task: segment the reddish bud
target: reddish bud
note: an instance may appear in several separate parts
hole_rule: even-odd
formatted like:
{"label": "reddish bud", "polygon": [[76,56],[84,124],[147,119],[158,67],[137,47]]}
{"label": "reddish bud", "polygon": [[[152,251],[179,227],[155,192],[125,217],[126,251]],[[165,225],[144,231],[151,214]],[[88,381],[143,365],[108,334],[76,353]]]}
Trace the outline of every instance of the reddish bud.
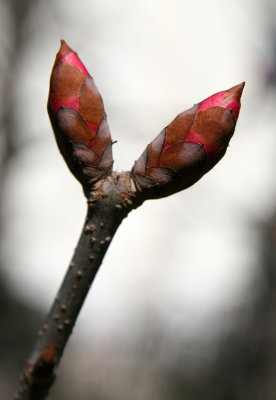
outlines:
{"label": "reddish bud", "polygon": [[177,192],[192,185],[214,166],[224,155],[234,131],[240,108],[240,99],[244,86],[244,82],[228,90],[217,93],[213,95],[180,114],[149,144],[132,169],[132,176],[137,190],[148,198],[164,197]]}
{"label": "reddish bud", "polygon": [[60,49],[56,57],[50,80],[50,89],[48,103],[48,111],[58,146],[71,171],[82,184],[93,183],[106,176],[111,172],[113,163],[112,156],[112,146],[111,137],[107,121],[102,98],[95,84],[93,79],[88,72],[76,53],[62,39]]}

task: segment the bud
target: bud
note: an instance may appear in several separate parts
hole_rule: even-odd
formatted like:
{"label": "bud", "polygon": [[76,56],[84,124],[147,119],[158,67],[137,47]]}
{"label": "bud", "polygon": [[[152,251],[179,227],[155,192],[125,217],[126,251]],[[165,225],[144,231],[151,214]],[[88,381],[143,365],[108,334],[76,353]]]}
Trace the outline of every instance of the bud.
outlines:
{"label": "bud", "polygon": [[147,198],[158,198],[167,196],[189,187],[197,181],[217,163],[224,155],[234,131],[240,108],[240,99],[244,86],[244,82],[228,90],[217,93],[190,108],[176,117],[147,147],[133,167],[131,174],[138,192]]}
{"label": "bud", "polygon": [[112,146],[111,137],[101,96],[93,80],[75,52],[62,39],[60,49],[56,57],[50,80],[50,89],[48,103],[48,111],[58,146],[70,170],[82,184],[94,183],[100,179],[111,173],[113,161],[112,158]]}

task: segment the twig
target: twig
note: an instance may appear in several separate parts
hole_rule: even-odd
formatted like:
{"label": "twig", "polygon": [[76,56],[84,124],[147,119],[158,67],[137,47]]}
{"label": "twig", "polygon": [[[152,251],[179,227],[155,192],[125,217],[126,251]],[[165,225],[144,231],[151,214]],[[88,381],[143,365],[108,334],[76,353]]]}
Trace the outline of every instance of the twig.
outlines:
{"label": "twig", "polygon": [[141,204],[135,196],[129,173],[113,173],[103,183],[88,199],[88,210],[86,220],[74,255],[67,271],[66,275],[44,324],[38,334],[37,340],[19,384],[18,390],[15,398],[19,400],[41,400],[45,398],[55,378],[55,370],[62,356],[64,348],[71,333],[80,310],[92,283],[96,275],[111,241],[122,220],[126,217],[129,211]]}
{"label": "twig", "polygon": [[82,184],[88,201],[88,212],[84,227],[71,263],[62,285],[46,320],[38,335],[38,339],[22,376],[16,396],[16,400],[44,400],[55,378],[55,370],[60,360],[67,341],[71,333],[81,307],[111,241],[119,225],[129,212],[143,203],[146,199],[161,198],[185,189],[195,183],[223,157],[234,131],[240,108],[240,99],[244,83],[227,90],[216,94],[195,105],[190,109],[178,115],[146,148],[130,172],[113,173],[112,142],[102,99],[91,76],[76,54],[63,40],[51,74],[48,110],[58,146],[70,170]]}

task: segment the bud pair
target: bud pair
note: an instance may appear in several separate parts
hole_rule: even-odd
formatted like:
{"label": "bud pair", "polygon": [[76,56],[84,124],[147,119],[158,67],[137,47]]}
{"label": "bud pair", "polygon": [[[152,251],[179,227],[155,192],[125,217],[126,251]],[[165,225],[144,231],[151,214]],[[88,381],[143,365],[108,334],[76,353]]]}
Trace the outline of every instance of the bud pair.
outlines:
{"label": "bud pair", "polygon": [[[132,168],[131,175],[139,196],[144,200],[151,198],[159,198],[175,193],[192,185],[214,166],[224,155],[234,131],[240,108],[240,98],[244,87],[243,83],[228,90],[217,93],[197,104],[179,115],[150,143]],[[94,184],[108,175],[112,172],[112,143],[102,99],[91,77],[77,55],[63,40],[56,58],[51,77],[48,109],[53,128],[59,148],[71,171],[84,186]]]}

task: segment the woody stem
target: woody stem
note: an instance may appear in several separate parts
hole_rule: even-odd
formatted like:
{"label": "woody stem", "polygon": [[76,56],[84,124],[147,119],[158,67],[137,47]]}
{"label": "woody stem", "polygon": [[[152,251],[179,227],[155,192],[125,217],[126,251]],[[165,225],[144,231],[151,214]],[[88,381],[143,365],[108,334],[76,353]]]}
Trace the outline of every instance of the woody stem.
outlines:
{"label": "woody stem", "polygon": [[84,226],[76,249],[64,279],[44,324],[38,333],[38,337],[25,369],[21,377],[15,399],[19,400],[41,400],[45,398],[55,378],[55,370],[58,365],[82,305],[101,264],[105,254],[116,231],[122,221],[132,209],[139,205],[135,198],[128,173],[114,174],[106,178],[101,187],[88,196],[88,210]]}

